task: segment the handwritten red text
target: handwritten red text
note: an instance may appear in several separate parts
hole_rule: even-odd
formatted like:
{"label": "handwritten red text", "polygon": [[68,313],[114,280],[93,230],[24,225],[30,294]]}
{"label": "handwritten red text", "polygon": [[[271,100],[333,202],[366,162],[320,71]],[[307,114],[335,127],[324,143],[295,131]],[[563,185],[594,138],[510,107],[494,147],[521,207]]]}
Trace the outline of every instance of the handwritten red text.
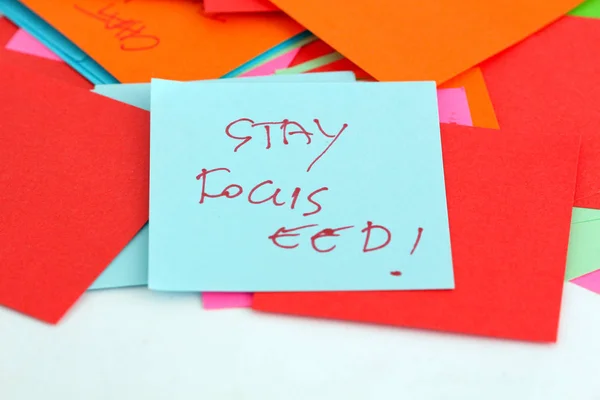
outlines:
{"label": "handwritten red text", "polygon": [[[264,135],[267,150],[271,149],[272,145],[273,136],[279,131],[283,145],[289,145],[289,138],[300,134],[305,140],[307,145],[311,144],[314,133],[308,130],[298,122],[287,119],[281,121],[267,122],[257,122],[248,118],[240,118],[228,124],[225,128],[225,134],[230,138],[238,141],[237,145],[233,148],[235,153],[251,141],[255,137],[251,135],[242,135],[243,131],[247,132],[249,128],[258,135]],[[327,133],[323,128],[321,123],[318,119],[314,119],[313,122],[320,134],[331,140],[327,147],[315,158],[307,168],[307,173],[311,170],[315,164],[332,146],[346,129],[349,124],[343,124],[336,134]]]}
{"label": "handwritten red text", "polygon": [[[123,18],[119,16],[119,12],[115,10],[119,3],[117,2],[111,2],[106,4],[97,10],[93,11],[87,10],[78,5],[74,5],[75,9],[88,16],[103,23],[104,29],[111,31],[116,31],[115,36],[119,41],[121,50],[126,51],[140,51],[153,49],[160,44],[160,40],[158,36],[144,33],[146,27],[143,21],[127,18]],[[120,4],[127,4],[133,0],[123,0]]]}
{"label": "handwritten red text", "polygon": [[[289,250],[297,248],[300,244],[297,238],[305,231],[310,237],[309,242],[314,251],[321,253],[327,253],[333,251],[337,246],[330,241],[325,244],[319,243],[320,239],[331,238],[336,238],[342,236],[341,232],[355,228],[355,226],[351,225],[333,228],[329,227],[315,231],[319,224],[308,224],[292,228],[280,227],[271,235],[267,237],[274,245],[280,248]],[[359,231],[364,235],[362,252],[365,253],[380,250],[389,245],[392,239],[392,234],[389,229],[381,225],[374,224],[370,221],[367,221],[364,228]],[[417,247],[424,228],[418,228],[418,236],[410,254],[414,253]],[[379,237],[376,243],[371,234],[375,229],[386,238]]]}
{"label": "handwritten red text", "polygon": [[[299,242],[286,239],[287,238],[294,238],[300,236],[300,231],[311,228],[318,227],[318,224],[312,224],[288,229],[284,227],[279,228],[276,232],[268,237],[275,246],[285,249],[293,249],[299,246]],[[336,248],[335,244],[328,247],[322,247],[318,244],[318,240],[329,237],[339,237],[342,235],[338,232],[354,228],[353,225],[334,228],[326,228],[318,231],[310,236],[310,244],[315,251],[322,253],[330,252]],[[383,248],[388,245],[391,240],[391,235],[387,229],[388,234],[388,238],[384,243],[377,246],[372,250],[378,250]],[[363,251],[369,246],[370,238],[370,227],[367,234],[365,237]],[[371,221],[367,222],[367,226],[372,225]],[[360,230],[364,233],[367,228]]]}
{"label": "handwritten red text", "polygon": [[[217,174],[231,174],[231,169],[224,167],[210,169],[203,168],[200,174],[196,175],[196,180],[201,183],[199,204],[203,204],[210,199],[233,199],[241,197],[251,204],[270,204],[275,207],[287,206],[292,210],[296,209],[297,203],[304,191],[298,186],[290,193],[286,194],[271,180],[264,180],[253,185],[249,190],[237,183],[230,183],[216,190],[207,186],[208,175]],[[349,225],[317,229],[320,224],[313,223],[291,228],[280,227],[268,238],[274,245],[282,249],[290,250],[298,247],[301,242],[292,239],[299,237],[303,232],[310,232],[309,242],[314,251],[321,253],[328,253],[334,251],[337,245],[331,239],[341,237],[345,231],[353,230],[355,225]],[[387,227],[367,220],[362,229],[357,228],[364,237],[362,244],[362,253],[368,253],[381,250],[387,247],[392,241],[392,232]],[[321,187],[311,191],[304,197],[305,203],[309,203],[312,208],[303,212],[302,216],[307,217],[318,214],[323,208],[317,197],[322,193],[328,191],[329,187]],[[423,228],[419,227],[409,255],[414,254],[422,238]],[[395,272],[391,275],[399,276]]]}
{"label": "handwritten red text", "polygon": [[[231,173],[231,170],[227,168],[216,168],[211,170],[202,169],[201,173],[196,176],[196,180],[201,181],[201,192],[199,202],[201,205],[208,199],[226,198],[231,199],[236,198],[244,194],[247,201],[252,204],[257,204],[270,203],[274,206],[279,207],[284,206],[289,203],[290,209],[294,210],[301,194],[303,190],[297,186],[285,201],[281,188],[273,188],[274,184],[273,180],[265,180],[254,185],[249,191],[245,191],[240,184],[232,183],[215,192],[209,193],[207,186],[207,178],[210,174],[217,173]],[[321,187],[310,192],[306,197],[306,201],[312,205],[312,210],[303,213],[302,216],[309,216],[314,215],[321,211],[322,207],[316,198],[319,193],[327,191],[328,187]]]}

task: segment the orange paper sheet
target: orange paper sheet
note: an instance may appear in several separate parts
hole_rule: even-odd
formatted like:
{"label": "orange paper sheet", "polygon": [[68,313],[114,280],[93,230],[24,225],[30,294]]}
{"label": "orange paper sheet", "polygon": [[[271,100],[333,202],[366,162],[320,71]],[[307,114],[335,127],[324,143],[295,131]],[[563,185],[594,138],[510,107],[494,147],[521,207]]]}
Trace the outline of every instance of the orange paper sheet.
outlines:
{"label": "orange paper sheet", "polygon": [[457,88],[464,87],[467,95],[473,126],[482,128],[499,129],[499,125],[495,113],[481,69],[477,66],[464,72],[441,85],[440,88]]}
{"label": "orange paper sheet", "polygon": [[476,65],[493,55],[515,44],[563,15],[579,4],[583,0],[460,0],[411,1],[407,0],[373,0],[367,3],[358,1],[336,0],[322,0],[317,3],[300,0],[271,0],[282,10],[378,80],[432,80],[442,83]]}
{"label": "orange paper sheet", "polygon": [[181,80],[208,79],[218,78],[251,59],[304,30],[300,25],[281,13],[260,13],[249,15],[221,15],[213,18],[205,14],[200,1],[182,0],[177,1],[163,0],[146,1],[126,0],[24,0],[23,3],[65,35],[118,79],[122,82],[148,82],[152,77]]}
{"label": "orange paper sheet", "polygon": [[[464,72],[439,86],[441,88],[464,88],[466,92],[472,119],[473,126],[482,128],[499,129],[499,125],[494,110],[481,69],[477,66]],[[366,72],[346,58],[343,58],[328,64],[306,71],[311,73],[320,72],[343,71],[351,71],[355,73],[357,79],[364,80],[373,80]]]}

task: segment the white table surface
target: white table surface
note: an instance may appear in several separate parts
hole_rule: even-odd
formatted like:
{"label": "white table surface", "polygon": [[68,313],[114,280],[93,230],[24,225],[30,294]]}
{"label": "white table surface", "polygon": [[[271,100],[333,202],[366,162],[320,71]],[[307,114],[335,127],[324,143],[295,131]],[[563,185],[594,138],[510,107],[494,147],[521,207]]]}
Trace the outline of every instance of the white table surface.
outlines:
{"label": "white table surface", "polygon": [[201,399],[314,400],[388,399],[401,400],[439,399],[482,400],[600,400],[600,296],[566,283],[559,341],[556,345],[528,344],[422,331],[270,315],[247,310],[203,311],[197,296],[161,294],[138,288],[87,293],[58,327],[49,326],[0,307],[0,400],[42,399],[73,400]]}

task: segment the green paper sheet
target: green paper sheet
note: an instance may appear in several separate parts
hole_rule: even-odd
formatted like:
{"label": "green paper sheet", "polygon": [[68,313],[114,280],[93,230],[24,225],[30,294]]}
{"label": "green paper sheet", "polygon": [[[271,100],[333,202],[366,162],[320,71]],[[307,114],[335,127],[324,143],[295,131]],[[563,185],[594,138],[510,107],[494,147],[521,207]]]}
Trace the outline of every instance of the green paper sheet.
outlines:
{"label": "green paper sheet", "polygon": [[600,269],[600,210],[577,208],[573,208],[573,212],[571,229],[567,260],[566,275],[565,280],[570,280]]}
{"label": "green paper sheet", "polygon": [[583,17],[596,18],[600,18],[600,0],[587,0],[567,14],[569,15]]}
{"label": "green paper sheet", "polygon": [[284,75],[301,74],[334,62],[344,58],[342,55],[336,52],[323,56],[314,59],[290,68],[288,68],[276,71],[276,75]]}

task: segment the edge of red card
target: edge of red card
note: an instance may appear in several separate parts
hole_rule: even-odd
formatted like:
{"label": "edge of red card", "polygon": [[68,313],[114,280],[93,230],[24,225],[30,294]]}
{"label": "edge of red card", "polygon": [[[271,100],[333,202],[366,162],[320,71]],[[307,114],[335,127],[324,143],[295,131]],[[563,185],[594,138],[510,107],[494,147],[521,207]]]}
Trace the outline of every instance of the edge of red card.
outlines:
{"label": "edge of red card", "polygon": [[88,89],[92,89],[93,85],[66,63],[54,61],[31,55],[20,53],[10,50],[5,49],[6,44],[19,28],[6,18],[0,16],[0,62],[24,69],[31,70],[79,87]]}
{"label": "edge of red card", "polygon": [[56,323],[141,228],[148,219],[149,113],[95,94],[83,89],[1,62],[0,67],[0,120],[2,124],[0,158],[3,167],[0,177],[0,205],[0,304],[47,322]]}
{"label": "edge of red card", "polygon": [[321,40],[317,38],[317,39],[301,47],[296,55],[292,61],[287,67],[290,68],[312,60],[335,52],[333,48]]}
{"label": "edge of red card", "polygon": [[18,27],[11,22],[11,21],[4,17],[0,15],[0,48],[4,48],[7,43],[18,30]]}
{"label": "edge of red card", "polygon": [[575,206],[600,209],[600,112],[600,52],[592,51],[600,41],[600,20],[580,17],[566,16],[528,38],[516,46],[483,63],[481,67],[496,114],[501,129],[517,130],[527,126],[523,133],[531,135],[552,134],[563,134],[582,135],[582,144],[575,200]]}
{"label": "edge of red card", "polygon": [[255,293],[252,308],[262,311],[399,326],[532,341],[552,342],[556,340],[564,276],[580,141],[577,137],[570,135],[540,137],[523,132],[505,131],[442,124],[442,142],[456,289],[448,291],[330,292],[288,293]]}

